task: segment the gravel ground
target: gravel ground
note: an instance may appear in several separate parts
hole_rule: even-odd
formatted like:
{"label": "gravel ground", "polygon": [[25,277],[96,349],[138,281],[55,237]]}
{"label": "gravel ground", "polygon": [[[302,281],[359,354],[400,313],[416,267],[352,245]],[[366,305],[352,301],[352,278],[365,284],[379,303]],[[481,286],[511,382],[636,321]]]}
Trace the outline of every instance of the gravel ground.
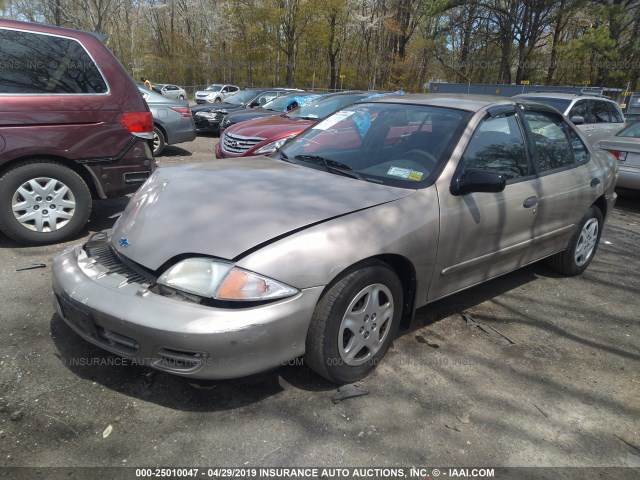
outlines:
{"label": "gravel ground", "polygon": [[[565,279],[538,263],[418,310],[414,328],[401,334],[381,366],[358,386],[370,394],[333,404],[336,387],[316,376],[303,365],[290,365],[268,373],[234,381],[197,383],[138,366],[122,365],[120,359],[80,339],[55,315],[50,299],[50,258],[64,247],[82,241],[84,237],[60,245],[26,248],[0,237],[0,466],[326,466],[538,466],[625,467],[640,461],[640,452],[629,445],[640,445],[640,384],[639,255],[640,196],[622,196],[604,232],[600,249],[589,269],[580,277]],[[168,148],[159,165],[212,160],[216,137],[204,136],[193,142]],[[99,202],[85,234],[110,227],[108,216],[123,209],[127,199]],[[468,318],[494,328],[515,344],[503,347],[477,327],[467,325]],[[47,267],[17,272],[17,267],[40,261]]]}

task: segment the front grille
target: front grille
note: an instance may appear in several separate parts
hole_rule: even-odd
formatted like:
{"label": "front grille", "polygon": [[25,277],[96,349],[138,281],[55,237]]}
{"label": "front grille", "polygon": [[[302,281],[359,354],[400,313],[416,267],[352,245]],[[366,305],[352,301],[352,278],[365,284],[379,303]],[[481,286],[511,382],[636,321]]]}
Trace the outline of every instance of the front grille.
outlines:
{"label": "front grille", "polygon": [[256,145],[266,139],[263,138],[253,137],[246,137],[225,132],[222,139],[222,150],[225,152],[235,154],[243,154]]}
{"label": "front grille", "polygon": [[106,233],[102,232],[96,234],[85,244],[84,248],[88,257],[93,259],[96,264],[106,268],[104,275],[116,274],[126,278],[122,285],[135,283],[137,284],[150,283],[155,281],[149,273],[143,271],[141,266],[138,271],[133,265],[126,264],[113,250],[109,244]]}

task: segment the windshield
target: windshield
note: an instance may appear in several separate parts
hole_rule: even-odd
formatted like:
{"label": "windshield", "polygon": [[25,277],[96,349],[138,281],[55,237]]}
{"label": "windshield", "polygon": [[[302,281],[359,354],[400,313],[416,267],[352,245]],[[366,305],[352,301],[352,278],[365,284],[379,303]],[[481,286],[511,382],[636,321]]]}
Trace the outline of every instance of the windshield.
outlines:
{"label": "windshield", "polygon": [[217,92],[221,90],[223,86],[222,85],[214,84],[215,85],[211,85],[205,89],[208,91]]}
{"label": "windshield", "polygon": [[362,103],[346,107],[313,126],[285,145],[274,157],[313,168],[370,182],[415,189],[426,185],[436,176],[441,164],[448,159],[472,113],[447,108],[389,103]]}
{"label": "windshield", "polygon": [[320,120],[324,118],[347,105],[357,102],[372,95],[372,93],[357,93],[359,94],[339,95],[326,98],[321,98],[302,106],[298,109],[286,115],[290,118],[312,119],[316,119]]}
{"label": "windshield", "polygon": [[237,105],[243,105],[245,104],[254,98],[260,93],[256,90],[244,90],[227,97],[224,101],[227,103]]}
{"label": "windshield", "polygon": [[280,112],[286,112],[294,109],[303,104],[308,103],[320,97],[320,94],[303,94],[298,93],[279,97],[265,104],[262,108],[268,110]]}
{"label": "windshield", "polygon": [[635,123],[625,128],[616,134],[616,136],[621,137],[625,137],[640,138],[640,123]]}
{"label": "windshield", "polygon": [[560,112],[564,114],[572,101],[567,99],[544,97],[534,96],[518,96],[517,99],[524,99],[544,104],[552,107],[556,109]]}

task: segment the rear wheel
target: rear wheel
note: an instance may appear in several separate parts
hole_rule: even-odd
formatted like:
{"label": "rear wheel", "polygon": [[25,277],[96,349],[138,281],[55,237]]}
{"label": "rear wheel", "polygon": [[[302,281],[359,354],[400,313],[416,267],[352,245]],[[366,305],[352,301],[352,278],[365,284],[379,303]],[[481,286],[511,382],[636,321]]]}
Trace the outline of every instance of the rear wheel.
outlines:
{"label": "rear wheel", "polygon": [[179,95],[178,99],[179,98],[181,100],[185,100],[185,96],[183,95]]}
{"label": "rear wheel", "polygon": [[575,276],[584,272],[592,260],[599,244],[603,222],[602,212],[596,207],[592,206],[580,221],[576,230],[569,243],[567,249],[553,256],[548,258],[548,265],[554,270],[565,275]]}
{"label": "rear wheel", "polygon": [[166,141],[163,132],[156,126],[154,126],[153,130],[152,151],[152,155],[155,157],[161,155],[166,145]]}
{"label": "rear wheel", "polygon": [[388,350],[398,330],[403,302],[402,284],[391,268],[381,263],[375,263],[352,272],[341,278],[326,291],[316,307],[307,336],[305,360],[314,371],[331,381],[338,383],[350,383],[361,379],[376,367]]}
{"label": "rear wheel", "polygon": [[83,179],[74,171],[56,162],[42,160],[22,164],[8,171],[0,180],[0,229],[8,236],[18,242],[30,245],[38,245],[58,242],[66,239],[80,232],[87,222],[91,210],[92,202],[90,191]]}

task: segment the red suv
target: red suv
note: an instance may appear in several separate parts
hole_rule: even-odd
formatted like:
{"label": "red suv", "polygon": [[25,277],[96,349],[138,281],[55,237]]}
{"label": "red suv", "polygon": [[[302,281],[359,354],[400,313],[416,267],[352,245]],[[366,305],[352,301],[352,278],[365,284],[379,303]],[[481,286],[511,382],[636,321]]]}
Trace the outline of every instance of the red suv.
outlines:
{"label": "red suv", "polygon": [[104,39],[95,34],[67,29],[0,19],[0,230],[16,241],[31,245],[58,242],[77,234],[87,222],[92,206],[92,198],[109,198],[134,192],[156,167],[148,145],[153,131],[152,116],[137,87],[118,61],[102,43]]}

